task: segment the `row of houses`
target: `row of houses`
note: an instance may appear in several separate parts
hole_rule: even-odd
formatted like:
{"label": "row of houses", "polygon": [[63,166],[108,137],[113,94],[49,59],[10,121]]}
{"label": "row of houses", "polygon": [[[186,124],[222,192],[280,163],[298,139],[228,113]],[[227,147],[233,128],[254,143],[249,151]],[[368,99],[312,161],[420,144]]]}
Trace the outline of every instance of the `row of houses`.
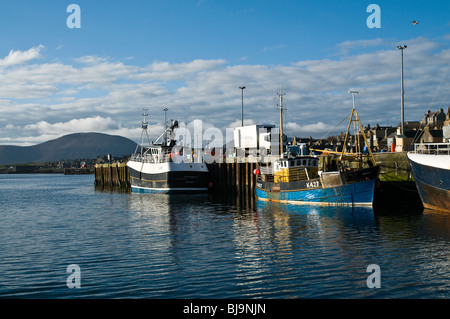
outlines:
{"label": "row of houses", "polygon": [[419,123],[415,123],[411,125],[406,124],[403,136],[399,135],[399,130],[395,136],[395,151],[399,152],[411,149],[415,143],[437,143],[450,142],[450,107],[448,107],[446,113],[442,108],[438,111],[432,112],[429,109],[427,112]]}
{"label": "row of houses", "polygon": [[[450,142],[450,107],[448,107],[446,113],[442,108],[436,112],[427,111],[421,121],[412,121],[404,123],[404,131],[402,136],[400,125],[398,127],[386,126],[381,126],[377,124],[373,127],[367,125],[364,130],[369,146],[373,152],[400,152],[409,150],[413,148],[414,143],[435,143]],[[311,137],[306,139],[296,138],[297,143],[298,142],[307,144],[309,148],[318,149],[327,149],[340,152],[342,150],[346,134],[342,133],[340,135],[327,138],[328,139],[315,140]],[[353,140],[348,141],[346,147],[346,152],[353,152],[357,151],[357,144],[355,141],[355,136],[353,136]],[[364,145],[362,134],[359,134],[356,139],[359,139],[359,144]]]}

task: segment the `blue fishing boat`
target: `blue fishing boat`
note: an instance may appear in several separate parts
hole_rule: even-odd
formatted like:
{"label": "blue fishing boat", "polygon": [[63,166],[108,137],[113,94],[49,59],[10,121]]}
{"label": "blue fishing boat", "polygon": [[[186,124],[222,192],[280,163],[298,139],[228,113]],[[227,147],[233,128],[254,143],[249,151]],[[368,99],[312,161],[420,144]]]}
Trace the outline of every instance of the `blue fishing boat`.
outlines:
{"label": "blue fishing boat", "polygon": [[[294,158],[283,158],[276,161],[273,166],[273,174],[266,172],[264,168],[261,168],[261,174],[257,180],[256,189],[256,195],[258,199],[279,202],[299,204],[338,205],[363,206],[372,206],[374,193],[379,170],[378,166],[374,166],[360,169],[352,169],[350,168],[337,171],[323,172],[318,171],[318,159],[314,157],[298,157]],[[305,161],[311,164],[307,165],[300,164]]]}
{"label": "blue fishing boat", "polygon": [[[369,147],[365,155],[359,145],[354,153],[346,153],[343,146],[342,152],[333,152],[341,155],[333,167],[322,167],[319,171],[319,157],[312,155],[291,155],[281,152],[280,158],[261,166],[256,185],[256,197],[261,200],[297,204],[365,206],[372,206],[375,189],[379,173],[379,169]],[[368,145],[356,108],[353,106],[344,145],[346,145],[349,138],[349,130],[352,122],[358,123],[359,132],[353,136],[357,142],[361,133],[366,145]]]}

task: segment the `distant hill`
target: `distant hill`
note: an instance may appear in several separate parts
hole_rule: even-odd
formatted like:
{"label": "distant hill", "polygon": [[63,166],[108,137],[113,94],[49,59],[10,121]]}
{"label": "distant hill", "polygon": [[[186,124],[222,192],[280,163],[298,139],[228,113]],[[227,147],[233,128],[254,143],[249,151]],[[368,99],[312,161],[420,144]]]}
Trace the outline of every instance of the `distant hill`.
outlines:
{"label": "distant hill", "polygon": [[69,160],[80,159],[94,159],[111,153],[115,158],[130,155],[136,150],[136,143],[129,139],[120,136],[116,136],[98,133],[76,133],[71,134],[33,146],[22,147],[18,146],[0,145],[0,164],[15,164],[37,162],[52,162],[69,159]]}

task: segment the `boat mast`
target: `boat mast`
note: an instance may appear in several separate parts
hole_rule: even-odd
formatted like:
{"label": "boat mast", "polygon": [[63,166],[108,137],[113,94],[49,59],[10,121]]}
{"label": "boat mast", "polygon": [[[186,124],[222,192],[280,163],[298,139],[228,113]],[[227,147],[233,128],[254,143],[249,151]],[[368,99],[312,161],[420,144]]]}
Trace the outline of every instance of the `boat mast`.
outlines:
{"label": "boat mast", "polygon": [[144,146],[143,147],[144,141],[144,134],[146,136],[150,147],[150,140],[148,134],[148,124],[147,117],[148,115],[147,110],[149,109],[143,109],[144,113],[143,111],[142,117],[143,115],[143,120],[141,124],[142,131],[141,134],[138,144],[136,146],[135,154],[137,154],[137,150],[140,145],[141,147],[141,151],[140,153],[141,157],[143,156]]}
{"label": "boat mast", "polygon": [[[360,119],[356,110],[355,101],[355,95],[359,93],[356,91],[349,91],[353,96],[353,108],[351,113],[349,122],[341,154],[339,160],[339,162],[341,162],[343,158],[346,146],[349,133],[351,124],[353,121],[356,127],[356,121],[359,125],[359,128],[369,152],[373,165],[377,165],[374,157],[369,146],[367,139],[365,135],[364,130],[360,121]],[[360,156],[361,156],[361,151],[357,149],[356,148],[355,153]],[[357,142],[356,140],[356,131],[355,133],[355,142],[359,143],[359,138]],[[355,116],[355,120],[354,121],[353,116]]]}

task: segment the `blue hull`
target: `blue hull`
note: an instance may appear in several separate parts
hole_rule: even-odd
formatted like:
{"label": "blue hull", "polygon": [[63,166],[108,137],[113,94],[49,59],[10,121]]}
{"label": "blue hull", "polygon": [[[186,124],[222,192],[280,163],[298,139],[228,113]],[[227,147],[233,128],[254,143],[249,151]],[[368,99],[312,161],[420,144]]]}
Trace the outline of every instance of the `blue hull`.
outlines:
{"label": "blue hull", "polygon": [[258,179],[256,190],[256,195],[259,199],[269,201],[299,204],[333,205],[340,206],[372,206],[373,202],[376,185],[378,179],[379,167],[373,167],[338,173],[333,173],[334,177],[331,181],[324,175],[320,178],[289,182],[281,182],[276,183],[268,181],[264,178]]}
{"label": "blue hull", "polygon": [[291,191],[269,192],[265,191],[259,188],[256,188],[256,194],[259,199],[264,200],[290,203],[303,204],[336,205],[364,205],[371,206],[373,203],[373,199],[376,183],[376,179],[373,179],[345,185],[337,187],[306,190]]}

